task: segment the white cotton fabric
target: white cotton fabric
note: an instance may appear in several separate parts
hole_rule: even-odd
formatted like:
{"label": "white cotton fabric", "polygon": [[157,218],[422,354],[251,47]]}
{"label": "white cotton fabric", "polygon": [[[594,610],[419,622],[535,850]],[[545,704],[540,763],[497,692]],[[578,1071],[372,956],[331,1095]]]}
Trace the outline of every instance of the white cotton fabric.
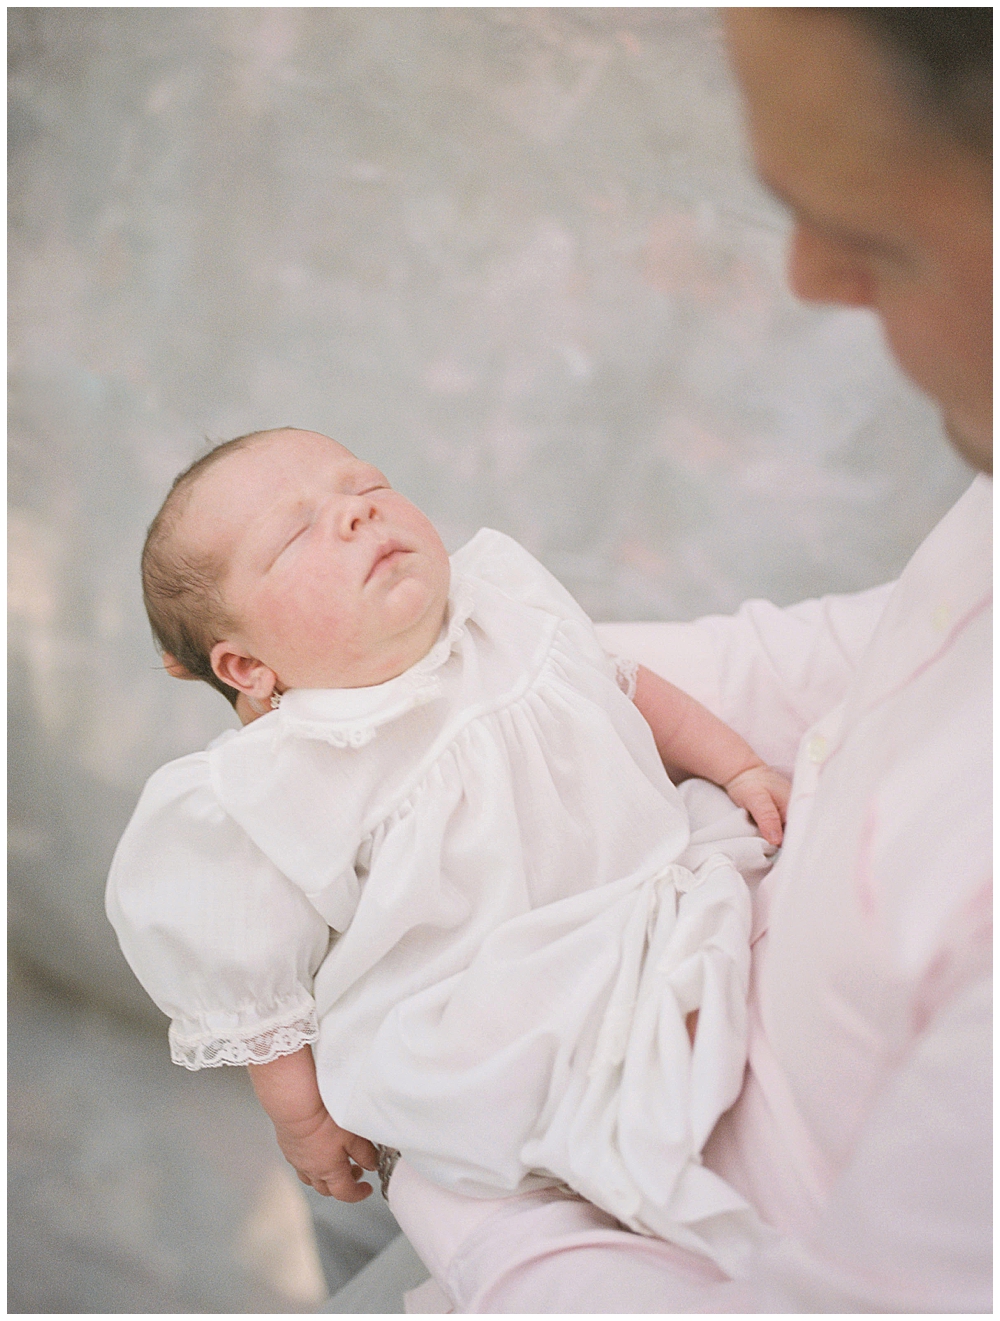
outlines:
{"label": "white cotton fabric", "polygon": [[475,1203],[441,1191],[401,1161],[389,1188],[394,1214],[459,1312],[548,1313],[974,1313],[992,1309],[992,585],[992,481],[980,476],[914,555],[898,583],[854,596],[831,597],[786,609],[751,601],[733,618],[713,617],[690,624],[607,625],[601,639],[694,693],[775,765],[795,768],[787,831],[780,859],[755,894],[748,1064],[745,1086],[704,1147],[704,1163],[745,1196],[780,1237],[747,1259],[736,1283],[674,1246],[623,1232],[592,1206],[541,1190],[529,1196]]}
{"label": "white cotton fabric", "polygon": [[[323,1100],[339,1125],[402,1150],[414,1167],[451,1190],[487,1196],[565,1181],[626,1223],[730,1261],[756,1229],[745,1201],[699,1162],[698,1153],[719,1116],[737,1096],[744,1070],[750,903],[744,879],[763,875],[770,850],[719,789],[692,781],[680,795],[663,770],[650,730],[616,682],[634,683],[634,670],[606,656],[586,615],[551,575],[510,539],[485,529],[454,557],[447,626],[429,655],[394,681],[366,689],[289,691],[275,711],[153,775],[114,858],[106,903],[126,956],[154,1000],[170,1015],[173,1056],[188,1067],[266,1059],[313,1040]],[[701,1016],[694,1051],[684,1018],[696,1008]]]}

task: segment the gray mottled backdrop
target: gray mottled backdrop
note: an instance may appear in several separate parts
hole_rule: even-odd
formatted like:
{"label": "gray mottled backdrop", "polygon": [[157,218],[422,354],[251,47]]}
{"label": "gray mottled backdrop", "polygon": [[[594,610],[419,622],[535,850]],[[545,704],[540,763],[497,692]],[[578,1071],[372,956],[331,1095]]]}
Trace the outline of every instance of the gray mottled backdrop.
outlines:
{"label": "gray mottled backdrop", "polygon": [[372,459],[436,520],[451,549],[486,523],[519,537],[602,619],[679,618],[733,608],[748,594],[789,602],[809,594],[860,588],[891,577],[970,477],[942,442],[936,417],[891,367],[873,319],[865,313],[802,308],[782,286],[785,219],[752,180],[712,11],[700,9],[75,9],[11,10],[11,546],[12,938],[22,960],[67,985],[148,1016],[102,917],[102,888],[111,852],[146,776],[162,761],[198,747],[231,719],[217,694],[166,678],[149,643],[136,576],[141,538],[173,475],[210,440],[285,422],[325,431]]}
{"label": "gray mottled backdrop", "polygon": [[174,473],[210,440],[284,422],[324,430],[374,460],[436,520],[452,549],[485,523],[517,536],[555,571],[597,619],[675,618],[731,608],[753,593],[787,602],[812,593],[860,588],[892,576],[968,478],[941,442],[936,418],[897,376],[869,314],[802,308],[782,287],[784,220],[752,181],[711,10],[135,9],[13,10],[11,534],[15,941],[60,975],[133,1001],[99,910],[109,853],[146,775],[163,760],[196,747],[228,720],[220,698],[170,681],[157,669],[142,613],[136,568],[143,532]]}

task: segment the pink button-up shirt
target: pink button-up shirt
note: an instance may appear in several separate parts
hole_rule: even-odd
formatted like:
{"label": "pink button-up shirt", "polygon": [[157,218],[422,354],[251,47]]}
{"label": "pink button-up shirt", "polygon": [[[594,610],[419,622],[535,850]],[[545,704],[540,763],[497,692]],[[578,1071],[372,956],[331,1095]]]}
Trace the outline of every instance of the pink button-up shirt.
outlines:
{"label": "pink button-up shirt", "polygon": [[704,1162],[739,1189],[779,1233],[738,1281],[668,1244],[630,1234],[589,1204],[548,1191],[486,1202],[460,1198],[432,1186],[401,1162],[391,1185],[391,1208],[457,1312],[971,1312],[991,1309],[991,481],[980,476],[919,549],[896,584],[854,596],[825,598],[785,610],[751,601],[735,616],[686,624],[604,625],[603,640],[687,689],[743,734],[764,759],[795,774],[782,855],[756,897],[749,1061],[742,1095],[708,1140]]}

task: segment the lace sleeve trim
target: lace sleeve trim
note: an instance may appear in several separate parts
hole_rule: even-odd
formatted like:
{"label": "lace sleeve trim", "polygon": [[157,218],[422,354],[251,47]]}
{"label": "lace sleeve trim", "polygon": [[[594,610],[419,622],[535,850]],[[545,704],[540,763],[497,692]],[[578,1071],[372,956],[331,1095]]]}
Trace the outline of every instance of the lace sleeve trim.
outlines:
{"label": "lace sleeve trim", "polygon": [[630,659],[615,655],[608,656],[615,668],[615,676],[616,682],[621,691],[632,701],[634,701],[637,683],[638,663]]}
{"label": "lace sleeve trim", "polygon": [[286,1021],[214,1038],[208,1035],[186,1036],[171,1024],[169,1038],[172,1061],[190,1070],[197,1070],[225,1065],[266,1064],[282,1056],[291,1054],[318,1039],[319,1031],[315,1007],[300,1011]]}

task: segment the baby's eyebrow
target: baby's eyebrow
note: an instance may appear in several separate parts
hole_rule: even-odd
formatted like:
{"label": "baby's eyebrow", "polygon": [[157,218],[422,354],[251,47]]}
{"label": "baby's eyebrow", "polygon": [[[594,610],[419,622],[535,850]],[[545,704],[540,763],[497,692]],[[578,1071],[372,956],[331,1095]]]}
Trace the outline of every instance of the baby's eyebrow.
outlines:
{"label": "baby's eyebrow", "polygon": [[264,557],[269,563],[282,547],[284,538],[290,530],[305,514],[308,508],[308,501],[298,497],[293,503],[283,505],[279,502],[270,508],[262,520],[262,534]]}
{"label": "baby's eyebrow", "polygon": [[390,485],[387,479],[382,472],[373,465],[364,462],[361,466],[360,472],[356,471],[355,476],[366,482],[373,479],[386,486]]}
{"label": "baby's eyebrow", "polygon": [[280,526],[293,522],[306,512],[310,502],[305,498],[300,496],[287,503],[276,502],[268,516],[268,522]]}

